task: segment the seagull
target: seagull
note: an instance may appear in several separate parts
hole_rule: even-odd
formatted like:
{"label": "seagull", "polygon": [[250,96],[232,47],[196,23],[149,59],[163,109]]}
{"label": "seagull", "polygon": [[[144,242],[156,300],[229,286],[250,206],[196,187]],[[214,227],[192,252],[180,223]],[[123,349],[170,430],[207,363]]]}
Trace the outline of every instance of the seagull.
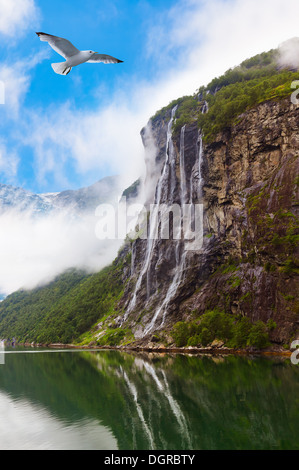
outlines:
{"label": "seagull", "polygon": [[71,42],[66,39],[41,32],[36,32],[41,41],[48,42],[51,47],[59,54],[66,59],[64,62],[56,63],[52,63],[51,65],[55,73],[62,75],[67,75],[72,69],[72,67],[79,65],[83,63],[97,63],[102,62],[106,64],[113,63],[121,63],[124,62],[109,55],[104,54],[100,54],[91,50],[87,50],[81,51],[76,48]]}

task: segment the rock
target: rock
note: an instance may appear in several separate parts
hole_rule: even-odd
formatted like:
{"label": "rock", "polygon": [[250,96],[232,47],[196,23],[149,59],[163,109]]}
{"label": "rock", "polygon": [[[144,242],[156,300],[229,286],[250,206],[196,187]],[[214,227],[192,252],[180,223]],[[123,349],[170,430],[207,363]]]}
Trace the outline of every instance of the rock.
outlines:
{"label": "rock", "polygon": [[160,339],[158,335],[154,335],[152,336],[150,341],[154,343],[156,343],[160,341]]}
{"label": "rock", "polygon": [[214,348],[219,348],[223,347],[225,343],[221,340],[216,339],[211,343],[211,347]]}

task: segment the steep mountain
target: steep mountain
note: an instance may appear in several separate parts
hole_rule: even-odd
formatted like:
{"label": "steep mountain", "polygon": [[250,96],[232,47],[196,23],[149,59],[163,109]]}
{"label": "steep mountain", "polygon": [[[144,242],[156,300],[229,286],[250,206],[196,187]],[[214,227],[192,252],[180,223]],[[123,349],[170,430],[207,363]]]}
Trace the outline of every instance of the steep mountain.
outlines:
{"label": "steep mountain", "polygon": [[[271,51],[247,60],[190,96],[180,98],[156,113],[140,133],[144,144],[147,173],[144,183],[145,208],[134,233],[130,234],[114,263],[106,271],[113,292],[108,307],[103,309],[103,300],[97,300],[98,320],[93,316],[86,328],[85,338],[78,329],[74,330],[71,340],[86,343],[93,341],[100,345],[132,344],[146,346],[160,345],[205,346],[215,341],[234,347],[263,347],[269,343],[289,347],[291,340],[299,337],[299,313],[298,282],[299,270],[298,177],[299,134],[298,105],[291,100],[292,83],[299,79],[298,71],[278,67],[277,51]],[[19,327],[17,318],[24,307],[15,294],[0,306],[0,336]],[[84,305],[89,306],[92,301],[87,290],[81,299],[81,315],[84,320]],[[36,291],[28,294],[26,302],[35,302],[40,293]],[[26,340],[37,341],[38,335],[27,331]],[[95,278],[91,277],[88,281],[97,290]],[[52,315],[60,316],[58,307]],[[51,334],[46,337],[51,343]]]}
{"label": "steep mountain", "polygon": [[[272,342],[285,343],[298,334],[299,313],[298,292],[299,262],[298,257],[298,110],[287,98],[280,101],[267,101],[244,113],[236,124],[220,132],[212,142],[205,144],[196,123],[182,127],[181,132],[166,141],[168,159],[164,160],[164,170],[156,185],[155,202],[161,205],[171,201],[180,205],[180,200],[203,204],[203,243],[200,249],[188,251],[188,241],[139,239],[132,243],[132,262],[131,275],[121,305],[125,315],[125,323],[121,314],[116,320],[118,325],[131,327],[136,337],[145,340],[158,331],[168,330],[177,321],[191,321],[208,311],[216,308],[236,316],[247,316],[252,322],[273,320],[278,326],[271,333]],[[152,135],[162,126],[162,118],[149,122]],[[166,150],[165,143],[159,148],[158,155]],[[167,120],[171,123],[171,110]],[[182,169],[186,183],[182,182]]]}

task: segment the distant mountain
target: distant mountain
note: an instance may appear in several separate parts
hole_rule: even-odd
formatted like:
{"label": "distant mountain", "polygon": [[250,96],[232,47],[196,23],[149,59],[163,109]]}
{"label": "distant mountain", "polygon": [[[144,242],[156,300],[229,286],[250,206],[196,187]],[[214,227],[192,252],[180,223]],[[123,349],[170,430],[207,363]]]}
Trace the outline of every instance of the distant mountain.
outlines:
{"label": "distant mountain", "polygon": [[90,186],[76,190],[68,190],[57,193],[42,194],[38,196],[47,204],[53,205],[52,207],[60,209],[68,208],[77,212],[94,212],[97,205],[111,201],[117,197],[122,193],[120,178],[116,176],[111,176],[103,179]]}
{"label": "distant mountain", "polygon": [[[76,264],[77,259],[82,265],[82,259],[86,257],[86,267],[92,265],[98,260],[100,267],[103,259],[109,258],[109,249],[114,250],[111,246],[103,251],[103,244],[99,245],[94,234],[94,229],[96,221],[95,210],[98,205],[105,203],[116,204],[124,189],[123,184],[123,179],[117,176],[109,176],[87,187],[76,190],[69,190],[55,193],[35,194],[22,188],[4,184],[0,184],[0,226],[2,227],[1,240],[2,245],[9,242],[11,230],[27,230],[27,235],[32,220],[32,236],[36,236],[36,223],[44,221],[47,227],[53,227],[53,243],[59,251],[59,243],[55,237],[55,227],[63,232],[70,230],[70,226],[75,227],[73,231],[82,236],[82,258],[75,256],[68,262]],[[4,300],[7,293],[2,283],[0,287],[0,303]],[[4,260],[0,254],[1,261],[2,277],[6,268]],[[22,255],[27,261],[30,254],[25,247]],[[31,246],[31,254],[35,260],[38,252],[34,253],[34,247]],[[62,269],[70,267],[66,261]],[[69,241],[75,243],[73,235]],[[28,240],[28,251],[30,248],[30,240]],[[44,253],[48,253],[46,247]],[[41,263],[45,262],[43,257]],[[22,221],[24,216],[24,226]]]}
{"label": "distant mountain", "polygon": [[122,194],[121,182],[119,176],[109,176],[88,187],[83,188],[76,190],[68,190],[56,193],[36,194],[19,187],[14,187],[10,185],[0,184],[0,215],[10,210],[28,211],[35,215],[42,214],[46,214],[50,212],[64,209],[68,209],[75,213],[89,212],[93,212],[98,205],[112,200]]}
{"label": "distant mountain", "polygon": [[35,213],[45,213],[52,210],[52,206],[47,200],[40,196],[24,189],[18,187],[14,187],[10,185],[0,184],[0,215],[9,210],[27,211],[31,211]]}

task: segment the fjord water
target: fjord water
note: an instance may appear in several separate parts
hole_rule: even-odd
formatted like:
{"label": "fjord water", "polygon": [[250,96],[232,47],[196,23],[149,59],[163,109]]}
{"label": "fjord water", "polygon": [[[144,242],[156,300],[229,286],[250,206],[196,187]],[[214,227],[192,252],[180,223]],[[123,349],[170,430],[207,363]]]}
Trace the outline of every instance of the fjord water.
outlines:
{"label": "fjord water", "polygon": [[5,364],[0,366],[0,449],[97,449],[108,450],[155,449],[160,450],[241,449],[298,449],[299,389],[299,367],[292,364],[289,358],[256,358],[229,356],[222,357],[125,353],[117,351],[81,351],[14,350],[5,352]]}

